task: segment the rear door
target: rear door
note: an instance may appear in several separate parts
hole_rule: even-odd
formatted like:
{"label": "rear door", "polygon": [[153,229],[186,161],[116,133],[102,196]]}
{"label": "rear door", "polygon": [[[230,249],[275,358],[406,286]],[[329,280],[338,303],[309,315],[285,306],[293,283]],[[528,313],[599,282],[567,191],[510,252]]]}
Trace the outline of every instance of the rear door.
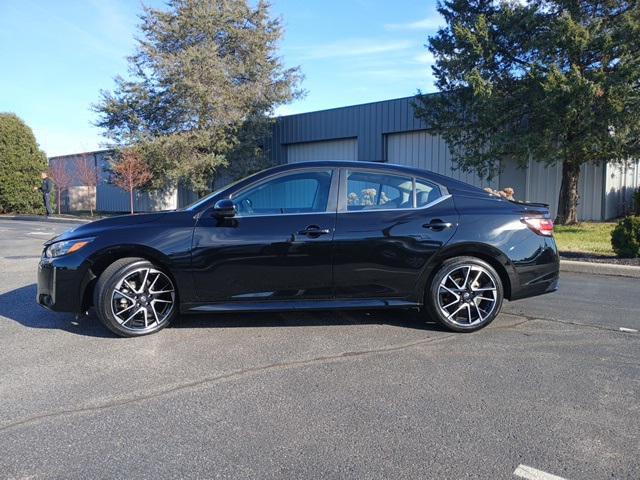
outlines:
{"label": "rear door", "polygon": [[334,281],[336,298],[391,298],[404,299],[414,296],[419,277],[429,259],[451,238],[457,226],[458,216],[453,200],[444,187],[428,180],[386,170],[353,169],[341,169],[340,188],[334,245]]}

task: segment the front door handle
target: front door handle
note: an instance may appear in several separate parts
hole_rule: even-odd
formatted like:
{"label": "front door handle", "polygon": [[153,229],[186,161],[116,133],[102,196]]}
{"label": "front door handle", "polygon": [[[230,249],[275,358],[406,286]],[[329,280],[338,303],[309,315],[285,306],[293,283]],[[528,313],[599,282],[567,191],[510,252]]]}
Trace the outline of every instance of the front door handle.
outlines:
{"label": "front door handle", "polygon": [[312,237],[328,234],[331,232],[330,229],[321,229],[319,226],[315,225],[309,225],[304,229],[297,232],[300,235],[304,235]]}
{"label": "front door handle", "polygon": [[430,230],[436,231],[440,231],[453,227],[453,224],[449,222],[443,222],[443,221],[439,219],[435,219],[430,222],[426,224],[423,225],[423,228],[432,229]]}

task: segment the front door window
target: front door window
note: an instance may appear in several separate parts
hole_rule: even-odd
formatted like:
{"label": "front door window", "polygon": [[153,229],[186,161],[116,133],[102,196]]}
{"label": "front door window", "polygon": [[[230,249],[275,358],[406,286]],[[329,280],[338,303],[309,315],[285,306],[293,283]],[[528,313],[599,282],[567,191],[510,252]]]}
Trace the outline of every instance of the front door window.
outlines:
{"label": "front door window", "polygon": [[282,176],[266,181],[243,192],[232,198],[240,216],[255,216],[285,214],[317,213],[326,211],[330,192],[332,173],[330,169],[326,171],[311,171]]}

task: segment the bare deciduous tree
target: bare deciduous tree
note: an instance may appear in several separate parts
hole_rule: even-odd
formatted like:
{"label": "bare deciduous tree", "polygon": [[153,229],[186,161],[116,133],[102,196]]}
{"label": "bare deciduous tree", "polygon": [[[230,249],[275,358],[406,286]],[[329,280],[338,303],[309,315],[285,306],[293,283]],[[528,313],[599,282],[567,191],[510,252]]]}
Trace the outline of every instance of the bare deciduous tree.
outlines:
{"label": "bare deciduous tree", "polygon": [[134,214],[134,190],[146,186],[151,180],[153,176],[149,167],[141,155],[137,152],[131,149],[124,149],[121,153],[118,159],[112,163],[112,170],[114,174],[114,183],[119,187],[129,192],[130,200],[130,212]]}
{"label": "bare deciduous tree", "polygon": [[69,169],[67,163],[63,160],[59,160],[50,164],[48,170],[48,176],[52,179],[56,186],[56,197],[57,213],[61,214],[61,195],[63,191],[68,190],[72,183],[74,178],[72,173]]}
{"label": "bare deciduous tree", "polygon": [[93,216],[93,208],[97,183],[97,171],[94,159],[88,154],[82,154],[76,161],[75,168],[76,166],[76,176],[82,183],[82,184],[88,188],[89,196],[89,207],[91,216]]}

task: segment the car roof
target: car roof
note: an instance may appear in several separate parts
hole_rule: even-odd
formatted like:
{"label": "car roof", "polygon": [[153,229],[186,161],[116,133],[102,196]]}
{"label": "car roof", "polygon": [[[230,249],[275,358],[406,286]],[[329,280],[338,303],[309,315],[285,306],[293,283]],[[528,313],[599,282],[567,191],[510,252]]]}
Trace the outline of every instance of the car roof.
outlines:
{"label": "car roof", "polygon": [[337,160],[319,160],[317,161],[306,161],[279,165],[267,170],[269,172],[295,170],[301,168],[317,167],[344,168],[363,168],[391,172],[402,173],[409,175],[423,177],[445,186],[449,189],[453,190],[480,193],[486,193],[482,189],[461,181],[431,171],[409,166],[384,162]]}

